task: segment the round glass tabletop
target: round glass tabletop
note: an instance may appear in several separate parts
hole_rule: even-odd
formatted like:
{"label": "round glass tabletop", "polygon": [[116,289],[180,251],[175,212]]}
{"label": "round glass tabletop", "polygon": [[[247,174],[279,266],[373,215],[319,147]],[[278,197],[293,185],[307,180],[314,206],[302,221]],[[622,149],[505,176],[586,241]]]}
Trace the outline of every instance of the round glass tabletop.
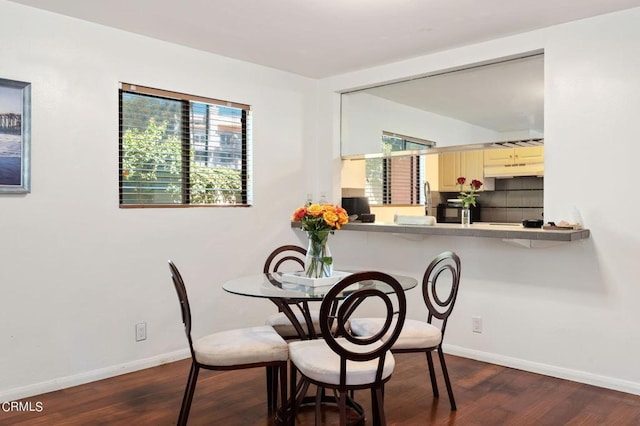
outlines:
{"label": "round glass tabletop", "polygon": [[[283,279],[283,273],[277,272],[272,273],[264,273],[240,277],[228,281],[223,284],[223,289],[231,293],[245,296],[266,298],[289,299],[322,300],[327,292],[332,288],[332,285],[318,286],[305,285],[289,282]],[[376,288],[384,292],[391,292],[391,287],[384,283],[379,281],[367,280],[348,287],[343,291],[342,296],[345,297],[351,292],[358,288],[371,287]],[[401,284],[402,288],[406,291],[417,286],[417,280],[412,277],[394,274],[388,274],[395,278]]]}

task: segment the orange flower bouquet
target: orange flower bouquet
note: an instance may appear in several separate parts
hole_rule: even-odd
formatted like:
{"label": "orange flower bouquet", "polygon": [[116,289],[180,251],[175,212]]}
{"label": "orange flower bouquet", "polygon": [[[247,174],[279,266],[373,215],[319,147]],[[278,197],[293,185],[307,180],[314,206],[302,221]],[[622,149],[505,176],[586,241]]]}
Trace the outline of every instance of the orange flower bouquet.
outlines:
{"label": "orange flower bouquet", "polygon": [[339,206],[331,204],[310,204],[310,205],[297,208],[294,212],[291,219],[292,221],[301,223],[301,229],[307,232],[309,244],[305,261],[305,273],[307,277],[314,278],[323,278],[331,276],[333,272],[333,260],[327,244],[329,234],[333,234],[335,229],[341,229],[342,225],[348,223],[348,215],[345,209]]}

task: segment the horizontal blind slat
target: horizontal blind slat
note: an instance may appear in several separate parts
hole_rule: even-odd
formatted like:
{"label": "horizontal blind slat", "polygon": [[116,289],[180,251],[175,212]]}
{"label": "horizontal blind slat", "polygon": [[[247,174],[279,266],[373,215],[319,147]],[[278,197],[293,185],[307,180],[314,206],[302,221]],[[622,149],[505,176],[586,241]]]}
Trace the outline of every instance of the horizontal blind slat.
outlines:
{"label": "horizontal blind slat", "polygon": [[385,159],[365,159],[366,177],[365,194],[369,199],[370,205],[400,204],[411,205],[419,205],[423,196],[421,193],[420,182],[421,167],[424,167],[424,156],[412,156],[408,157],[400,157]]}

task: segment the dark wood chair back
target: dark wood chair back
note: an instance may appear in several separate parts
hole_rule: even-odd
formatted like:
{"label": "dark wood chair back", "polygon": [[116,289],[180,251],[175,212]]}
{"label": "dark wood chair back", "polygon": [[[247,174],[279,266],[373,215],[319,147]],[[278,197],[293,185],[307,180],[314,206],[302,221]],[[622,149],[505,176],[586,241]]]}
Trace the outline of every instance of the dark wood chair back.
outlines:
{"label": "dark wood chair back", "polygon": [[185,332],[189,345],[190,351],[193,359],[195,360],[195,354],[191,334],[192,323],[190,306],[185,285],[182,277],[176,265],[170,260],[168,261],[175,289],[177,293],[180,304],[183,324],[184,324]]}
{"label": "dark wood chair back", "polygon": [[[403,288],[397,280],[391,276],[382,272],[371,271],[356,273],[349,275],[333,286],[323,299],[320,309],[320,322],[321,332],[327,344],[341,359],[340,386],[346,386],[346,364],[348,360],[357,361],[366,361],[378,359],[377,381],[381,380],[385,358],[387,353],[398,338],[405,320],[406,312],[406,299]],[[386,309],[386,313],[384,325],[375,335],[366,337],[359,337],[352,334],[348,322],[355,310],[367,299],[372,297],[379,298]],[[390,286],[393,291],[388,293],[368,284],[372,280],[383,282]],[[362,350],[352,350],[345,346],[343,339],[359,346],[372,345]],[[345,290],[350,293],[343,301],[339,301],[340,295]],[[390,336],[383,342],[379,339],[385,335]],[[352,290],[347,288],[355,284],[359,287]],[[371,345],[379,340],[379,344]]]}
{"label": "dark wood chair back", "polygon": [[428,309],[428,313],[427,322],[432,323],[433,319],[435,318],[441,321],[441,330],[443,337],[449,316],[451,314],[456,301],[460,282],[461,262],[459,257],[455,252],[448,251],[442,253],[431,261],[424,274],[422,288],[424,301]]}
{"label": "dark wood chair back", "polygon": [[[307,252],[305,248],[294,245],[284,245],[273,250],[266,260],[263,269],[264,274],[275,272],[288,272],[303,271]],[[279,300],[274,302],[278,307],[278,312],[283,312],[285,308],[284,305],[297,306],[297,312],[311,314],[311,310],[308,301],[291,299],[292,300]],[[319,331],[310,328],[307,323],[303,335],[315,337]],[[285,332],[283,336],[286,339],[294,339],[302,337],[297,333]]]}
{"label": "dark wood chair back", "polygon": [[285,265],[292,265],[299,270],[304,270],[305,259],[307,251],[301,247],[293,245],[284,245],[277,248],[270,254],[265,262],[263,270],[264,273],[277,272]]}

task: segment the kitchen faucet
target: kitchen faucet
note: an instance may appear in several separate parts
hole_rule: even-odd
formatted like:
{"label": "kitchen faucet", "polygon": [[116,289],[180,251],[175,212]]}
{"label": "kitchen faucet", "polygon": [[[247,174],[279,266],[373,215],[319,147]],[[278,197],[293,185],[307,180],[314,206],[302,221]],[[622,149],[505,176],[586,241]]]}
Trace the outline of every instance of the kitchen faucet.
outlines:
{"label": "kitchen faucet", "polygon": [[431,216],[432,203],[431,194],[431,190],[429,182],[425,180],[424,190],[425,194],[425,215],[427,216]]}

